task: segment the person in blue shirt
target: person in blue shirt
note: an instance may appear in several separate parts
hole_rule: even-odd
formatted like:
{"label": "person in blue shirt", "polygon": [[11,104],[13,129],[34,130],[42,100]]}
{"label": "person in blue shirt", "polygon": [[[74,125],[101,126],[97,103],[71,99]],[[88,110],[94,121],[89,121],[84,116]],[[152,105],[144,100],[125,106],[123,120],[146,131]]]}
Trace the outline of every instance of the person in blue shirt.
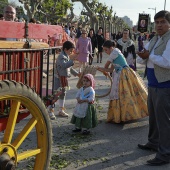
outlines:
{"label": "person in blue shirt", "polygon": [[70,31],[68,26],[66,24],[65,26],[65,31],[70,37]]}
{"label": "person in blue shirt", "polygon": [[155,158],[147,161],[148,165],[157,166],[166,164],[170,162],[170,132],[169,134],[170,126],[170,12],[165,10],[157,12],[154,17],[156,34],[145,46],[144,50],[142,52],[138,52],[139,59],[138,62],[142,64],[142,63],[146,65],[146,73],[148,81],[148,100],[149,122],[149,127],[148,142],[145,144],[138,144],[138,148],[145,150],[153,150],[157,152]]}

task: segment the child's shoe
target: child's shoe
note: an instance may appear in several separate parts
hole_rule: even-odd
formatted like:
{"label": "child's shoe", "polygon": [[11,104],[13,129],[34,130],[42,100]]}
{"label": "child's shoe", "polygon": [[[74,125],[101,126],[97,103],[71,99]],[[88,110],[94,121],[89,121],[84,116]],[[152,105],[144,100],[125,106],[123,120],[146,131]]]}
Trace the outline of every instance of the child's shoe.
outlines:
{"label": "child's shoe", "polygon": [[77,132],[81,132],[81,129],[77,128],[76,128],[73,130],[71,131],[76,133]]}
{"label": "child's shoe", "polygon": [[59,111],[58,115],[64,117],[68,117],[69,116],[64,110],[64,108],[63,108]]}
{"label": "child's shoe", "polygon": [[54,108],[51,107],[51,105],[47,107],[48,112],[51,120],[55,120],[56,118],[56,116],[54,114]]}
{"label": "child's shoe", "polygon": [[89,135],[90,133],[90,131],[88,130],[83,130],[82,135]]}

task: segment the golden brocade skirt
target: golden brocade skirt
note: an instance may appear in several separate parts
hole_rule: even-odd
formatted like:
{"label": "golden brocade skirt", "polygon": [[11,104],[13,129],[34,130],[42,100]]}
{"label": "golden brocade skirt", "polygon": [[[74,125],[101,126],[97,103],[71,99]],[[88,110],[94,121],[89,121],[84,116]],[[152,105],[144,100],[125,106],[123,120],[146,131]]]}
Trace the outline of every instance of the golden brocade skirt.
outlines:
{"label": "golden brocade skirt", "polygon": [[[147,116],[148,116],[147,101],[147,89],[145,86],[143,81],[139,75],[130,68],[126,68],[121,71],[121,72],[118,85],[118,95],[119,95],[118,99],[110,100],[109,105],[107,116],[107,122],[112,122],[117,123],[124,122],[137,119],[143,118]],[[112,87],[113,85],[114,87],[114,81],[113,83]]]}

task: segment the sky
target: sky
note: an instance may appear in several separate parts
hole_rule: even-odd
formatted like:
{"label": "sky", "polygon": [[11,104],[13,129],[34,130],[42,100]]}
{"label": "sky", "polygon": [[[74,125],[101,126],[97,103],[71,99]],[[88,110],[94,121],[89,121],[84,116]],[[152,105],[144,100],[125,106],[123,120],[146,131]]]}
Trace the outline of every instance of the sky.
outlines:
{"label": "sky", "polygon": [[[158,12],[162,10],[164,10],[164,5],[166,1],[166,5],[165,9],[170,11],[170,0],[100,0],[98,1],[104,4],[110,8],[112,5],[113,12],[113,16],[115,12],[118,17],[122,17],[127,16],[133,21],[133,25],[136,25],[137,21],[138,21],[139,13],[143,13],[150,14],[152,23],[155,13],[155,8],[157,13]],[[74,2],[74,10],[73,12],[78,16],[83,8],[82,4],[79,2]],[[147,9],[149,8],[154,8],[152,9]]]}
{"label": "sky", "polygon": [[[122,17],[127,16],[133,21],[133,25],[136,25],[137,21],[138,21],[139,13],[145,13],[150,15],[151,16],[151,20],[153,23],[153,19],[155,14],[155,8],[157,13],[158,11],[163,10],[164,10],[164,6],[166,3],[165,9],[170,11],[170,0],[97,0],[100,2],[104,4],[110,8],[112,5],[113,12],[113,16],[115,12],[118,17]],[[83,8],[81,2],[74,2],[74,14],[79,16]],[[12,1],[18,2],[18,0],[8,0],[9,2]],[[153,9],[148,9],[148,8],[152,8]]]}

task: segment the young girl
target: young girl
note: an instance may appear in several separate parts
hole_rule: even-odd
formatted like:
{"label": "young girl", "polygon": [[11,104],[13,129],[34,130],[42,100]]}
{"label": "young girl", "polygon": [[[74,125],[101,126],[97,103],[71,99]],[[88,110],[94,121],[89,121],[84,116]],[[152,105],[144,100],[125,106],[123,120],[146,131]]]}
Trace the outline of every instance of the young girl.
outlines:
{"label": "young girl", "polygon": [[103,48],[105,52],[109,55],[110,55],[104,67],[105,68],[98,67],[98,69],[103,71],[112,72],[112,77],[113,81],[110,94],[110,100],[107,117],[107,122],[112,122],[117,123],[124,122],[141,118],[148,116],[147,105],[147,90],[144,83],[140,77],[140,76],[135,73],[128,65],[125,58],[119,49],[115,48],[116,44],[114,41],[107,40],[103,45]]}
{"label": "young girl", "polygon": [[55,115],[54,114],[54,110],[55,104],[54,106],[55,101],[59,98],[58,103],[59,101],[59,111],[58,115],[64,117],[68,117],[68,115],[64,110],[65,99],[66,93],[66,87],[68,87],[68,80],[67,80],[71,75],[71,74],[75,76],[79,76],[78,72],[74,69],[72,67],[74,64],[74,59],[78,56],[76,55],[71,55],[74,49],[75,48],[73,43],[69,41],[65,41],[63,45],[63,49],[61,53],[59,55],[56,61],[56,70],[54,78],[54,90],[56,90],[60,88],[62,89],[62,93],[58,96],[54,96],[54,98],[52,101],[51,105],[48,106],[48,110],[50,117],[52,120],[56,119]]}
{"label": "young girl", "polygon": [[97,120],[96,109],[93,103],[94,103],[95,96],[95,92],[94,90],[95,84],[94,80],[93,75],[89,74],[85,74],[83,78],[83,87],[80,88],[76,95],[77,102],[71,121],[71,123],[75,124],[75,130],[74,128],[73,132],[81,132],[83,127],[83,131],[82,133],[83,135],[87,135],[90,133],[89,129],[97,126]]}

